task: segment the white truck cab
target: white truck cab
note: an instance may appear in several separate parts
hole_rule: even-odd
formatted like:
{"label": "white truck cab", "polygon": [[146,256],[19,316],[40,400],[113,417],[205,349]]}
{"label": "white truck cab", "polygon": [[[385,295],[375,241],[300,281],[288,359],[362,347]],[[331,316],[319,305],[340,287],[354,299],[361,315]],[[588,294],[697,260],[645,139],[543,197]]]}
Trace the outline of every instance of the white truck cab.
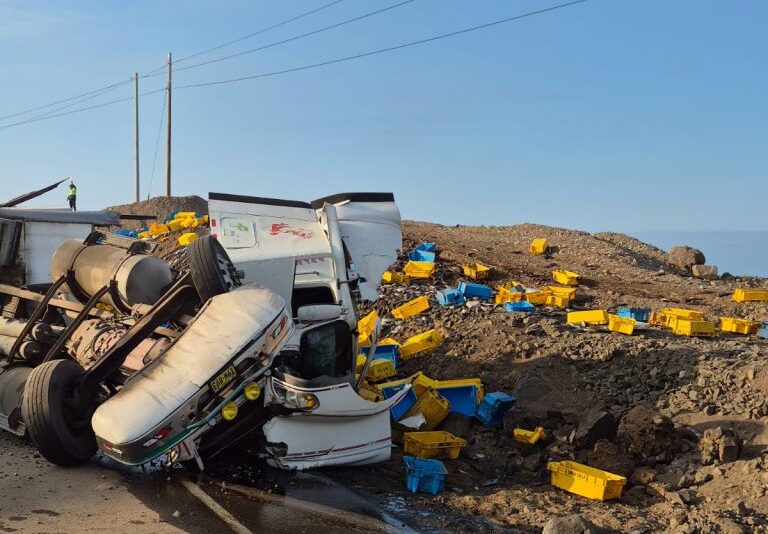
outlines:
{"label": "white truck cab", "polygon": [[282,350],[265,387],[265,402],[274,406],[277,414],[263,426],[269,463],[279,468],[300,469],[324,465],[355,465],[387,460],[391,445],[389,410],[407,391],[383,402],[371,403],[357,394],[355,375],[357,345],[355,304],[357,299],[375,300],[382,273],[395,261],[402,242],[399,211],[391,193],[346,193],[323,198],[310,203],[215,193],[209,193],[209,210],[211,233],[225,249],[237,269],[243,272],[243,284],[257,283],[281,295],[289,306],[296,327]]}

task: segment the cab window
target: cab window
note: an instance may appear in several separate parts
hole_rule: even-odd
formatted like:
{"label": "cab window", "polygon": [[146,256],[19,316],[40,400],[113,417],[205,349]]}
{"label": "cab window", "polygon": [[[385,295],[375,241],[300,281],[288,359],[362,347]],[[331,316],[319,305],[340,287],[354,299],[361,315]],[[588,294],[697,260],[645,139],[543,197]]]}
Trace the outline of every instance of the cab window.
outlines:
{"label": "cab window", "polygon": [[350,371],[352,358],[351,336],[350,329],[347,323],[340,320],[317,327],[304,333],[301,338],[298,370],[303,378],[309,380],[322,376],[341,377],[346,375]]}

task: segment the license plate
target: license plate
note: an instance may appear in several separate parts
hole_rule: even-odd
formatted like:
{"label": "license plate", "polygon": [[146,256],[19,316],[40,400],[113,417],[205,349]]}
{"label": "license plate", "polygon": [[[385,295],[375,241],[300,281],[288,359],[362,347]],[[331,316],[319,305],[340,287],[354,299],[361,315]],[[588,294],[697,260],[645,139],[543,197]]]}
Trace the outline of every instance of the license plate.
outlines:
{"label": "license plate", "polygon": [[234,366],[230,365],[210,382],[210,386],[214,393],[219,393],[223,389],[231,382],[236,378],[237,374]]}

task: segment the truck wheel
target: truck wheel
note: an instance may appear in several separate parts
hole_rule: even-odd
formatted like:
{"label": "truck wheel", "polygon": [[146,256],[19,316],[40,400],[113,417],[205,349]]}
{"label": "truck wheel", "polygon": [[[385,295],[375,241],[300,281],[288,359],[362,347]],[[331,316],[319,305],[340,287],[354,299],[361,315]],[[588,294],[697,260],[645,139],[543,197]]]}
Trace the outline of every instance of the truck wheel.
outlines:
{"label": "truck wheel", "polygon": [[236,270],[226,251],[218,241],[210,236],[203,236],[192,242],[187,248],[190,271],[193,283],[203,303],[214,296],[230,291],[241,284]]}
{"label": "truck wheel", "polygon": [[22,417],[31,438],[42,456],[53,463],[62,466],[71,466],[80,464],[88,460],[96,453],[97,447],[94,434],[90,424],[90,416],[76,418],[76,388],[78,380],[84,372],[80,365],[71,360],[65,359],[46,362],[33,369],[28,378],[22,398]]}

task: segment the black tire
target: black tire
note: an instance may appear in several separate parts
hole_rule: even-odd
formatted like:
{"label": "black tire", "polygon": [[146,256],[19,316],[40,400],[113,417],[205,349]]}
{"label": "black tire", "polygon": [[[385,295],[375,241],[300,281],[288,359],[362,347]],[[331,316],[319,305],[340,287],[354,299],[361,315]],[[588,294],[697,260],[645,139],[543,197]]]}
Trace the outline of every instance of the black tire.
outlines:
{"label": "black tire", "polygon": [[86,462],[96,453],[97,447],[95,437],[90,424],[91,409],[86,411],[87,415],[80,420],[74,420],[74,408],[73,393],[79,379],[85,371],[72,360],[65,359],[46,362],[33,369],[28,378],[22,398],[22,416],[30,437],[42,456],[52,463],[62,466],[73,466]]}
{"label": "black tire", "polygon": [[202,301],[206,301],[212,297],[232,290],[240,284],[236,269],[223,246],[215,239],[210,236],[202,236],[191,243],[187,248],[187,253],[192,281]]}

